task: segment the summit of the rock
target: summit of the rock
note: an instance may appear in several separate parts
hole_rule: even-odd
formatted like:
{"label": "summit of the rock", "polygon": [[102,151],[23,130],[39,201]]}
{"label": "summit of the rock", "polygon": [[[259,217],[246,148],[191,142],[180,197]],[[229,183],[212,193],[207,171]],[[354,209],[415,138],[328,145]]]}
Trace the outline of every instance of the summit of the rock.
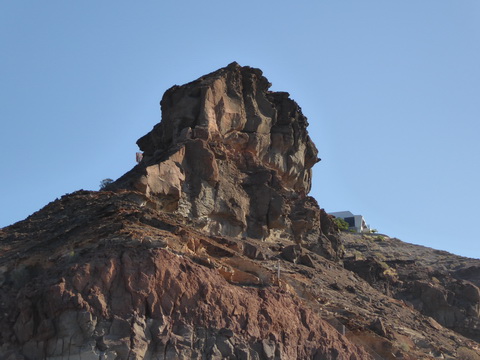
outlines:
{"label": "summit of the rock", "polygon": [[175,212],[182,215],[210,234],[248,237],[259,239],[284,238],[316,248],[318,252],[331,258],[338,258],[340,254],[339,243],[330,229],[328,217],[321,212],[314,199],[307,196],[311,187],[312,167],[318,161],[317,150],[307,132],[308,122],[297,103],[290,98],[288,93],[269,91],[270,83],[263,75],[261,70],[233,63],[183,86],[174,86],[166,91],[161,101],[162,121],[136,142],[143,152],[143,161],[131,171],[117,181],[112,188],[134,189],[146,194],[158,208]]}
{"label": "summit of the rock", "polygon": [[311,168],[318,160],[316,147],[310,139],[306,130],[308,123],[299,106],[292,100],[286,92],[269,92],[270,83],[263,75],[261,70],[232,63],[228,66],[182,86],[174,86],[165,93],[161,102],[162,120],[152,131],[136,142],[150,161],[152,156],[169,150],[189,139],[203,140],[208,143],[214,143],[221,146],[223,151],[233,160],[242,172],[255,171],[260,167],[276,171],[286,189],[308,193],[311,186]]}

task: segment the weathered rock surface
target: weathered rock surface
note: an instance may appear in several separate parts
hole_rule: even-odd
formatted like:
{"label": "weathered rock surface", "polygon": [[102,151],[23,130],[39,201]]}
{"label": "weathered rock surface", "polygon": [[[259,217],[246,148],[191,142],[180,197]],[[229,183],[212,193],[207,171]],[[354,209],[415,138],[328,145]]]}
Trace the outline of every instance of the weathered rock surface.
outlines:
{"label": "weathered rock surface", "polygon": [[[479,298],[478,285],[479,260],[460,259],[446,252],[430,253],[397,241],[380,241],[339,233],[331,217],[307,194],[311,185],[311,168],[317,160],[317,152],[306,132],[307,122],[297,104],[284,93],[269,92],[269,84],[259,70],[232,64],[191,83],[168,90],[162,101],[162,122],[137,142],[145,155],[142,162],[102,192],[79,191],[62,197],[19,223],[0,230],[0,360],[33,359],[311,359],[474,359],[479,356],[478,329]],[[383,255],[372,244],[382,243]],[[343,259],[344,244],[348,255]]]}
{"label": "weathered rock surface", "polygon": [[57,200],[24,221],[2,230],[0,241],[2,253],[1,263],[3,278],[0,299],[3,311],[0,315],[0,359],[98,359],[103,352],[108,358],[128,359],[369,359],[368,354],[339,333],[310,308],[304,305],[299,297],[284,287],[275,285],[275,272],[243,256],[243,247],[228,238],[209,238],[190,228],[176,218],[148,207],[148,198],[141,194],[132,192],[100,193],[80,191]]}
{"label": "weathered rock surface", "polygon": [[347,250],[347,257],[344,261],[346,268],[355,272],[379,290],[388,295],[404,301],[422,313],[433,318],[440,324],[476,341],[480,341],[480,297],[479,280],[476,269],[480,268],[480,260],[470,259],[421,246],[403,243],[399,240],[377,235],[345,234],[341,235]]}
{"label": "weathered rock surface", "polygon": [[[309,359],[399,359],[457,358],[457,353],[463,349],[476,349],[477,343],[447,329],[431,318],[423,315],[411,305],[388,296],[340,265],[282,238],[275,242],[208,235],[191,226],[182,217],[152,208],[148,197],[138,192],[85,192],[79,191],[55,201],[25,220],[0,231],[1,273],[0,303],[3,310],[0,314],[0,359],[98,359],[102,351],[110,358],[125,359],[201,359],[269,359]],[[309,256],[311,266],[294,260]],[[299,250],[293,258],[285,258],[292,248]]]}
{"label": "weathered rock surface", "polygon": [[272,92],[268,90],[270,84],[260,70],[232,63],[228,66],[183,86],[174,86],[165,93],[161,102],[162,121],[137,142],[144,154],[142,163],[117,181],[110,189],[124,188],[136,190],[146,194],[159,209],[178,213],[210,234],[245,237],[267,240],[281,237],[300,243],[322,255],[334,259],[341,258],[341,249],[336,232],[331,230],[328,215],[320,210],[315,200],[307,195],[311,187],[311,169],[318,160],[317,149],[309,137],[306,128],[308,123],[299,106],[284,92]]}

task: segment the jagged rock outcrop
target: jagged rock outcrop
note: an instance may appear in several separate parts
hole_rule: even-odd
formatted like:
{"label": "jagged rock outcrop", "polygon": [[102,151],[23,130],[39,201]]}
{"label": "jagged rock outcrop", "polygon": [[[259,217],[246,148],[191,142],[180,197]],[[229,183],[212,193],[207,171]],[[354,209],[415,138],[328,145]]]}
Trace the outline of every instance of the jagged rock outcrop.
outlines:
{"label": "jagged rock outcrop", "polygon": [[[0,231],[0,360],[61,359],[239,359],[246,360],[313,359],[317,360],[420,359],[456,359],[480,357],[478,334],[478,261],[459,260],[447,254],[418,256],[423,263],[409,275],[409,266],[418,261],[403,258],[407,244],[373,239],[351,245],[349,234],[340,234],[331,217],[307,194],[311,185],[311,168],[317,160],[317,152],[306,131],[306,120],[297,104],[284,93],[268,92],[269,85],[260,70],[232,64],[191,83],[168,90],[162,101],[162,122],[137,142],[144,153],[143,161],[103,191],[77,191],[54,201],[29,217]],[[382,259],[369,256],[371,242],[393,247]],[[350,255],[343,264],[343,240]]]}
{"label": "jagged rock outcrop", "polygon": [[134,189],[145,193],[158,208],[180,214],[208,233],[222,235],[247,237],[266,240],[280,238],[290,239],[332,259],[341,258],[340,244],[327,213],[321,212],[314,198],[306,196],[311,189],[311,169],[318,160],[317,149],[309,137],[306,128],[308,123],[299,106],[284,92],[272,92],[268,90],[270,84],[260,70],[232,63],[228,66],[183,86],[174,86],[165,93],[161,102],[162,121],[137,142],[143,153],[143,162],[117,181],[110,189],[121,188]]}

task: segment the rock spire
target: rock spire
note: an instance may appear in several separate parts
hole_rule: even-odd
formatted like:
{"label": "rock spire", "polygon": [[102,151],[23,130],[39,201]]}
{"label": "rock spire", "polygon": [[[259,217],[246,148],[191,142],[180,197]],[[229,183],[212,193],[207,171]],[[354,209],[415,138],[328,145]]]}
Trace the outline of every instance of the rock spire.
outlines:
{"label": "rock spire", "polygon": [[162,120],[147,134],[136,142],[144,154],[142,163],[117,181],[114,186],[138,190],[146,194],[157,208],[181,214],[209,233],[215,235],[238,236],[260,239],[289,238],[298,243],[304,241],[317,248],[322,254],[337,257],[338,245],[327,229],[321,229],[321,212],[314,199],[307,196],[311,188],[312,166],[318,162],[317,150],[307,133],[308,122],[297,103],[289,98],[289,93],[269,91],[270,84],[259,69],[243,67],[236,62],[182,86],[174,86],[166,91],[161,102]]}

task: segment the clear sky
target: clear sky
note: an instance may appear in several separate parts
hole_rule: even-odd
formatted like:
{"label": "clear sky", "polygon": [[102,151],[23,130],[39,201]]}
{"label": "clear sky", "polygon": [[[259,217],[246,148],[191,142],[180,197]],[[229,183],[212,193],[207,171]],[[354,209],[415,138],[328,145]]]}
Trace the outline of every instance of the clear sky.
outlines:
{"label": "clear sky", "polygon": [[408,242],[424,245],[480,259],[479,212],[480,184],[480,0],[412,0],[224,1],[70,1],[60,0],[38,1],[0,1],[0,226],[5,226],[24,218],[56,198],[79,189],[97,190],[102,179],[119,177],[135,164],[136,140],[150,130],[160,119],[159,102],[165,90],[175,84],[183,84],[235,61],[262,69],[275,90],[288,91],[301,106],[310,123],[309,130],[323,160],[315,167],[312,194],[328,212],[347,210],[363,215],[372,227]]}

